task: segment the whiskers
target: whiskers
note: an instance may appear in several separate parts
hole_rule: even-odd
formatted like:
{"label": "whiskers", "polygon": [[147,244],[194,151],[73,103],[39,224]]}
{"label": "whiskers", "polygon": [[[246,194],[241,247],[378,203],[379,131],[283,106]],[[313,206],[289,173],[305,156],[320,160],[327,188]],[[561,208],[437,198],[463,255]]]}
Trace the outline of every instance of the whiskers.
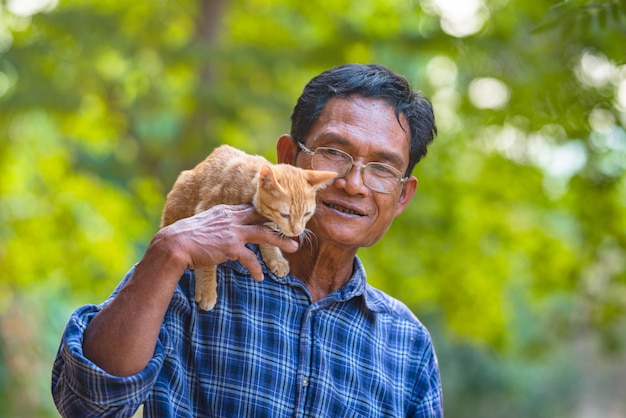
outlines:
{"label": "whiskers", "polygon": [[266,226],[270,228],[280,235],[282,236],[286,236],[281,230],[277,223],[275,222],[267,222],[263,225]]}
{"label": "whiskers", "polygon": [[300,234],[297,236],[290,236],[284,233],[279,227],[277,223],[273,222],[268,222],[264,224],[264,225],[270,228],[282,239],[290,239],[297,240],[299,244],[299,248],[303,248],[304,246],[308,246],[312,253],[314,247],[318,244],[317,237],[314,232],[307,228]]}
{"label": "whiskers", "polygon": [[301,249],[306,243],[310,247],[311,253],[313,252],[313,248],[317,245],[317,236],[310,229],[306,228],[305,229],[298,237],[297,236]]}

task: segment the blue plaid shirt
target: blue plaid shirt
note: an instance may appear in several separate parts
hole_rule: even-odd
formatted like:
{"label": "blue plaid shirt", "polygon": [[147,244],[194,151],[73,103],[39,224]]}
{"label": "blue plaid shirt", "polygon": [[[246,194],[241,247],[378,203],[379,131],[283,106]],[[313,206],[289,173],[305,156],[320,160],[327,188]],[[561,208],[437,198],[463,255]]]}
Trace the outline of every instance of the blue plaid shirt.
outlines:
{"label": "blue plaid shirt", "polygon": [[[366,284],[363,266],[356,257],[353,277],[342,289],[314,303],[307,289],[294,275],[278,279],[265,269],[265,280],[260,283],[253,281],[245,268],[237,262],[223,263],[218,269],[218,303],[210,313],[199,310],[194,300],[194,272],[186,271],[176,290],[163,323],[154,356],[145,369],[136,375],[122,378],[109,375],[82,355],[83,333],[89,321],[103,306],[88,305],[79,309],[72,315],[64,332],[52,373],[52,391],[58,410],[66,417],[108,416],[129,417],[144,403],[144,416],[155,417],[425,417],[443,417],[439,370],[431,339],[426,329],[403,304]],[[131,276],[131,270],[120,286]]]}

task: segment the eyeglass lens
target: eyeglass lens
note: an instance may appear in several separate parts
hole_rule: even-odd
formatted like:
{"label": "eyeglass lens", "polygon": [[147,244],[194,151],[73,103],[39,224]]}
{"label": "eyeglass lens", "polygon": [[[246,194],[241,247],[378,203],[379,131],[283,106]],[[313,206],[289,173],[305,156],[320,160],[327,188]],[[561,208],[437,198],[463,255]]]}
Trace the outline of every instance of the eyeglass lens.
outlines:
{"label": "eyeglass lens", "polygon": [[[400,174],[394,172],[394,168],[383,163],[370,162],[363,167],[362,177],[365,185],[373,190],[384,193],[389,193],[393,192],[401,181]],[[319,170],[335,171],[340,178],[347,175],[354,165],[357,165],[349,154],[336,149],[320,147],[313,152],[311,163],[312,168]]]}

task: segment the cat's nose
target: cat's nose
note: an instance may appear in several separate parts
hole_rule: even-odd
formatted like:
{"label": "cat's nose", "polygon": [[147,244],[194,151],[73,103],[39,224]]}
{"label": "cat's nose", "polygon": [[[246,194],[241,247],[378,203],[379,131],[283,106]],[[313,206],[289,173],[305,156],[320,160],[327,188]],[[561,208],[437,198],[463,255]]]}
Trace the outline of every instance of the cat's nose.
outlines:
{"label": "cat's nose", "polygon": [[298,236],[303,233],[304,229],[302,226],[292,225],[291,228],[292,236]]}

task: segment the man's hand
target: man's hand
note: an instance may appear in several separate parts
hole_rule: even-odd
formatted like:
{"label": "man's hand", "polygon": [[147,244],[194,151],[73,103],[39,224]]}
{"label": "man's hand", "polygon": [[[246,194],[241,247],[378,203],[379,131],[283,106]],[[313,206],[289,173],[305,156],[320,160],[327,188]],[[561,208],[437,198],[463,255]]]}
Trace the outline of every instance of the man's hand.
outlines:
{"label": "man's hand", "polygon": [[260,244],[265,243],[277,246],[287,252],[295,252],[298,248],[298,242],[282,236],[263,224],[268,221],[265,217],[259,215],[251,205],[218,205],[194,216],[180,220],[164,228],[155,236],[155,240],[162,240],[163,245],[167,245],[182,269],[194,269],[222,263],[228,260],[238,260],[245,266],[256,281],[263,281],[262,269],[254,252],[245,247],[246,243]]}

